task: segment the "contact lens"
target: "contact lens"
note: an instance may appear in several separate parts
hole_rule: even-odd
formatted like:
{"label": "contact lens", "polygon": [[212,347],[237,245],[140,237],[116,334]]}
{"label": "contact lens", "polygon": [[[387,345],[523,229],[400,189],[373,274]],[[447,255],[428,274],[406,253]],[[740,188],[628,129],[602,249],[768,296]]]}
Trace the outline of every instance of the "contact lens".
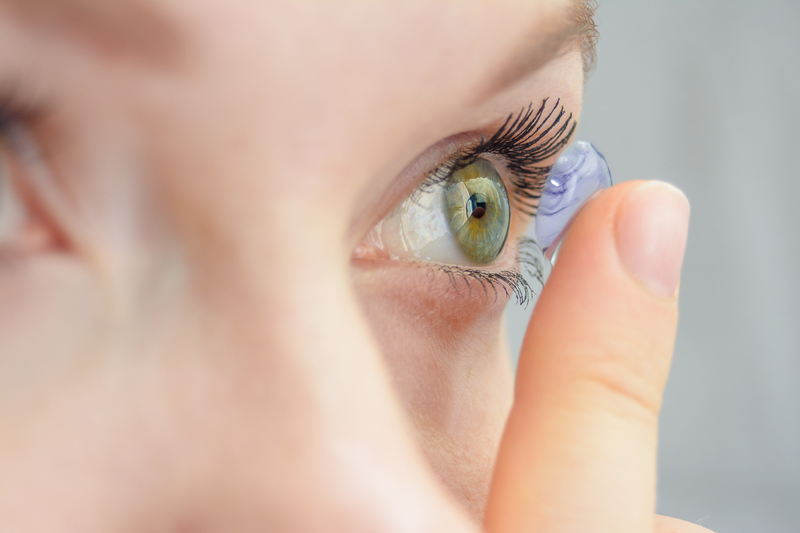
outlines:
{"label": "contact lens", "polygon": [[587,200],[598,191],[611,186],[612,182],[611,174],[605,158],[591,143],[584,141],[577,141],[564,151],[553,166],[545,183],[535,218],[535,237],[539,246],[548,258],[552,256],[571,220]]}

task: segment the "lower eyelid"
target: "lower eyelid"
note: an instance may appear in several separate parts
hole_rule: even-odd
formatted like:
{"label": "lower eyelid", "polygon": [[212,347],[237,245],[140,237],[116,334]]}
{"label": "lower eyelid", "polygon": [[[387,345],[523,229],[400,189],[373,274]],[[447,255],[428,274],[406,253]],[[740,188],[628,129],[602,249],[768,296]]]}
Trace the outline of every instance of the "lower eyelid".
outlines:
{"label": "lower eyelid", "polygon": [[[353,274],[353,284],[357,294],[367,306],[377,306],[382,314],[402,313],[404,321],[418,322],[421,329],[429,327],[430,323],[451,322],[469,330],[469,324],[478,321],[499,319],[509,300],[516,299],[511,283],[503,283],[499,277],[482,279],[477,278],[472,273],[456,267],[416,263],[407,264],[395,261],[381,264],[372,263],[355,268]],[[514,271],[501,271],[494,274],[513,280]]]}
{"label": "lower eyelid", "polygon": [[403,301],[409,295],[424,293],[426,298],[458,306],[469,304],[485,311],[494,306],[504,307],[510,301],[526,306],[543,282],[543,256],[533,241],[523,237],[509,242],[500,260],[494,264],[481,268],[416,261],[399,261],[388,258],[358,256],[354,253],[353,264],[355,275],[363,274],[388,273],[378,285],[383,290],[395,293]]}

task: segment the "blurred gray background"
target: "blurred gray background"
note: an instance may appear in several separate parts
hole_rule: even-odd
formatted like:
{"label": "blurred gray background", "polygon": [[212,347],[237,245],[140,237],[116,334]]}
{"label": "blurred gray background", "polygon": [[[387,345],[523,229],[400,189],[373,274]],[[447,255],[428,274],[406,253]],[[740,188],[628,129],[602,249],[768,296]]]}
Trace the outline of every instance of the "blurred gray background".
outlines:
{"label": "blurred gray background", "polygon": [[[656,178],[674,183],[685,191],[693,207],[690,234],[681,287],[681,316],[674,363],[663,410],[659,456],[659,512],[698,523],[720,533],[800,533],[800,2],[603,0],[597,14],[601,36],[596,70],[588,82],[579,137],[594,142],[609,161],[615,181]],[[525,312],[509,310],[510,343],[517,354],[527,317]]]}

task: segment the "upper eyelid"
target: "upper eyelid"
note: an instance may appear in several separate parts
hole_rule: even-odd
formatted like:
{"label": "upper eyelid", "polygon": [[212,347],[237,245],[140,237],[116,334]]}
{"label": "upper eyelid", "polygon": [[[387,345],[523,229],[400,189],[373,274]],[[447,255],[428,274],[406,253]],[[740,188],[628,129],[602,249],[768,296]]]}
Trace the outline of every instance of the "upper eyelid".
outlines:
{"label": "upper eyelid", "polygon": [[[515,159],[510,170],[516,174],[526,174],[529,168],[544,162],[566,145],[577,127],[577,123],[561,103],[561,98],[557,99],[548,112],[548,102],[551,98],[545,98],[537,109],[532,102],[515,114],[509,114],[503,124],[498,127],[490,138],[482,137],[462,155],[464,166],[482,154],[491,153],[503,156],[507,159]],[[560,128],[553,132],[554,128],[560,124]],[[453,170],[459,170],[457,165]]]}
{"label": "upper eyelid", "polygon": [[434,168],[422,182],[419,187],[425,188],[434,186],[447,179],[449,175],[490,153],[499,157],[510,174],[510,191],[520,212],[531,217],[535,215],[543,187],[551,166],[541,164],[561,151],[569,142],[577,128],[577,123],[572,113],[567,111],[559,98],[551,105],[547,105],[551,98],[544,98],[540,105],[529,104],[516,113],[511,113],[490,137],[482,136],[468,146],[460,148],[444,163]]}

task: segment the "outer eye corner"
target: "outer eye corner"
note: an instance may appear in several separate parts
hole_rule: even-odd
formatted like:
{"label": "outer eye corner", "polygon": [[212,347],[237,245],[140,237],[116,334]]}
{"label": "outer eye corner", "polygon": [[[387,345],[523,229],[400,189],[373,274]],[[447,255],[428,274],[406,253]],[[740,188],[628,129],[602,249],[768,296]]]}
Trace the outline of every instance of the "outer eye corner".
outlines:
{"label": "outer eye corner", "polygon": [[[53,227],[45,213],[44,208],[36,193],[34,184],[29,183],[26,176],[19,176],[28,169],[26,159],[35,158],[38,153],[35,146],[27,146],[33,141],[29,134],[16,135],[24,130],[22,126],[5,119],[0,124],[0,252],[14,254],[29,254],[55,247],[60,247],[63,243],[63,239]],[[26,155],[19,155],[22,149]]]}

